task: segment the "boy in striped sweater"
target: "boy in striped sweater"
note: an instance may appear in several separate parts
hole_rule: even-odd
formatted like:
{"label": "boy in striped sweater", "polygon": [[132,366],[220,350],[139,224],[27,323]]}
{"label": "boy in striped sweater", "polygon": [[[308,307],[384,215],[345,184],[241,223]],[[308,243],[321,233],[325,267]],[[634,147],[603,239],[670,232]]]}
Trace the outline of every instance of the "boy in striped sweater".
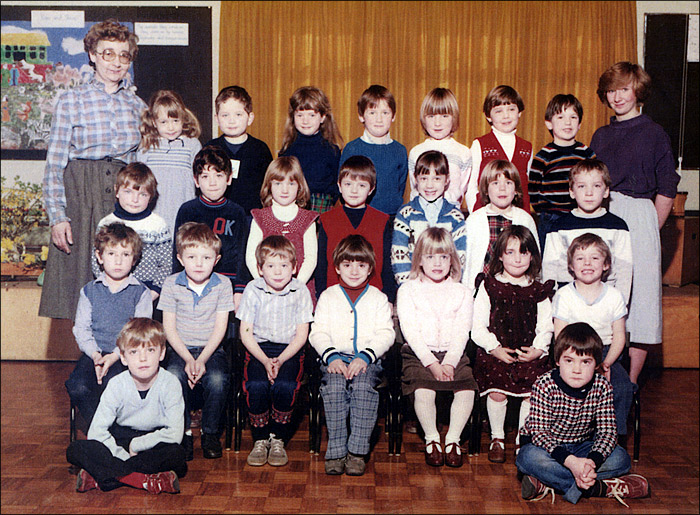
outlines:
{"label": "boy in striped sweater", "polygon": [[645,478],[636,474],[629,474],[630,458],[626,451],[616,443],[617,436],[613,404],[612,386],[603,375],[594,373],[602,361],[603,343],[595,330],[588,324],[580,322],[566,326],[557,336],[553,350],[556,368],[540,376],[533,385],[531,397],[531,410],[520,433],[522,446],[516,460],[518,471],[524,475],[521,487],[522,497],[527,500],[539,500],[551,493],[553,503],[555,490],[564,494],[564,499],[574,504],[582,497],[613,497],[626,506],[622,498],[636,498],[649,496],[649,485]]}

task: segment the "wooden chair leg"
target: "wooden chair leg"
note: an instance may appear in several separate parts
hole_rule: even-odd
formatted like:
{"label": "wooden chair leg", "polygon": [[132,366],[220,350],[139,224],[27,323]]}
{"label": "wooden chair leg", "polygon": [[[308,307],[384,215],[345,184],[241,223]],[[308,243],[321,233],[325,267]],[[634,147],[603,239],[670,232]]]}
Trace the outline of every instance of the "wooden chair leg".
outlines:
{"label": "wooden chair leg", "polygon": [[477,391],[475,395],[474,405],[471,416],[472,422],[472,432],[469,447],[469,455],[479,455],[481,442],[481,427],[482,423],[481,414],[481,409],[482,405],[480,396],[479,396]]}
{"label": "wooden chair leg", "polygon": [[240,450],[243,428],[245,424],[245,419],[244,408],[242,404],[242,388],[240,388],[236,391],[234,400],[235,404],[234,411],[235,416],[234,431],[234,451],[239,452]]}
{"label": "wooden chair leg", "polygon": [[633,459],[635,463],[639,461],[640,448],[641,424],[640,418],[641,412],[641,406],[640,391],[641,390],[637,389],[634,394],[633,398],[634,412],[634,440]]}
{"label": "wooden chair leg", "polygon": [[70,406],[70,433],[69,438],[71,443],[75,441],[77,437],[76,420],[77,408],[75,404],[71,401]]}

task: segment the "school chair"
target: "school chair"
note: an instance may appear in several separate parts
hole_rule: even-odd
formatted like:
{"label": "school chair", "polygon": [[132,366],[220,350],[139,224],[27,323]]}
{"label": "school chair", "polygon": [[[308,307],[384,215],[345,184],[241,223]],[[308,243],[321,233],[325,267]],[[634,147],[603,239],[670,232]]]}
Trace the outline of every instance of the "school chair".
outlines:
{"label": "school chair", "polygon": [[[230,450],[233,442],[234,452],[240,452],[242,433],[247,421],[247,405],[244,396],[243,385],[244,365],[246,349],[238,336],[233,340],[232,363],[231,371],[232,377],[230,395],[225,417],[226,423],[226,430],[225,449]],[[304,370],[301,382],[301,389],[305,389],[310,400],[310,388],[311,375],[310,371],[313,367],[313,361],[310,355],[311,346],[307,341],[304,348]],[[309,447],[311,452],[315,438],[311,425],[311,403],[309,399]],[[295,410],[300,406],[296,405]]]}
{"label": "school chair", "polygon": [[[396,365],[400,358],[398,354],[400,346],[395,342],[389,350],[381,359],[383,370],[380,376],[380,381],[376,388],[380,395],[378,418],[383,412],[385,419],[384,429],[388,439],[388,455],[400,455],[399,415],[401,403],[401,382],[400,368]],[[325,422],[322,397],[320,391],[322,376],[320,369],[321,363],[320,358],[315,350],[311,348],[313,354],[312,375],[310,393],[310,415],[309,428],[311,444],[310,451],[316,454],[320,453],[323,426]]]}

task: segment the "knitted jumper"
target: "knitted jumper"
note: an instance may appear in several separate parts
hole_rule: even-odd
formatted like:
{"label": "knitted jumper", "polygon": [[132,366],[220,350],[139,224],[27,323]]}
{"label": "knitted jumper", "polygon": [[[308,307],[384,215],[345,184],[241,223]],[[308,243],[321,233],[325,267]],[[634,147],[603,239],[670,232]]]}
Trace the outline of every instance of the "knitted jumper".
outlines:
{"label": "knitted jumper", "polygon": [[271,235],[280,235],[284,236],[291,241],[296,251],[297,262],[295,272],[297,274],[304,261],[304,234],[309,227],[313,224],[319,213],[300,208],[296,217],[289,222],[285,222],[275,217],[272,211],[272,207],[269,206],[261,209],[255,209],[251,211],[253,218],[263,232],[263,239]]}
{"label": "knitted jumper", "polygon": [[[512,161],[518,170],[523,194],[522,208],[529,213],[530,207],[528,189],[528,165],[532,152],[532,144],[515,134],[516,143]],[[487,134],[477,138],[481,146],[482,157],[479,171],[477,179],[477,184],[485,167],[490,161],[497,160],[509,160],[501,145],[492,130]],[[474,211],[483,205],[479,194],[477,192],[476,202],[472,211]]]}
{"label": "knitted jumper", "polygon": [[339,278],[334,266],[332,256],[336,245],[346,236],[353,234],[359,234],[366,238],[372,246],[374,251],[376,264],[374,272],[370,278],[370,284],[382,291],[383,286],[380,272],[383,268],[383,249],[384,245],[383,238],[384,230],[389,219],[388,215],[371,207],[367,207],[361,222],[357,228],[352,225],[342,206],[338,206],[320,215],[320,222],[327,236],[326,255],[321,257],[328,263],[327,270],[327,279],[326,288],[338,283]]}
{"label": "knitted jumper", "polygon": [[230,159],[235,170],[232,181],[226,192],[226,197],[241,206],[248,216],[251,210],[262,207],[259,195],[267,168],[272,160],[272,155],[266,143],[248,134],[246,140],[240,146],[235,153],[232,152],[223,135],[208,142],[207,145],[212,145],[223,149]]}
{"label": "knitted jumper", "polygon": [[320,131],[310,137],[297,132],[295,139],[280,156],[294,156],[298,158],[305,178],[312,194],[327,194],[332,196],[334,203],[339,194],[337,184],[340,154],[340,150],[338,146],[330,143],[323,138]]}

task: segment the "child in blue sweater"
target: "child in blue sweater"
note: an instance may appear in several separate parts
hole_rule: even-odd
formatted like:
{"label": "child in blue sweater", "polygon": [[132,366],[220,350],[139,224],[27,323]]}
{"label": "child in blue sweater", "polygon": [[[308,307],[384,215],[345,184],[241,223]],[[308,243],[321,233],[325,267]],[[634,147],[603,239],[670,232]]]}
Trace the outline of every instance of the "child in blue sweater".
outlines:
{"label": "child in blue sweater", "polygon": [[283,144],[278,156],[295,156],[299,161],[311,193],[311,197],[308,209],[322,213],[330,209],[338,198],[337,181],[341,146],[343,141],[333,116],[329,100],[321,89],[307,85],[296,90],[290,98],[289,102],[288,117],[284,127]]}
{"label": "child in blue sweater", "polygon": [[369,202],[370,206],[394,217],[403,203],[403,198],[408,172],[408,160],[405,146],[391,138],[389,132],[396,115],[396,102],[391,92],[382,85],[372,85],[362,93],[357,103],[360,122],[364,125],[364,132],[362,136],[349,142],[344,148],[340,157],[341,168],[348,158],[357,155],[365,156],[371,160],[376,171],[376,189]]}

